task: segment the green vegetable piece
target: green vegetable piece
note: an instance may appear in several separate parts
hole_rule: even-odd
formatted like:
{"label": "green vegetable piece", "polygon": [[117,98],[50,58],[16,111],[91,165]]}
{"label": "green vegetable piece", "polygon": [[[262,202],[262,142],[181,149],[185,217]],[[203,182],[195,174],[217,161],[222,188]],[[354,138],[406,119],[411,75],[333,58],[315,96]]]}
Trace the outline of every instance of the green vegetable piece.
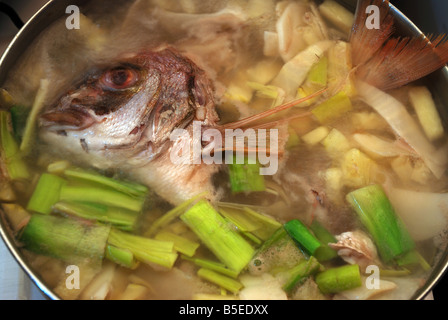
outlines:
{"label": "green vegetable piece", "polygon": [[221,274],[214,271],[203,268],[202,268],[197,271],[198,276],[211,282],[233,293],[238,293],[239,291],[243,286],[240,282],[234,279],[225,276]]}
{"label": "green vegetable piece", "polygon": [[327,78],[328,58],[324,56],[311,68],[311,69],[308,75],[307,80],[309,84],[317,87],[316,90],[324,88],[327,84]]}
{"label": "green vegetable piece", "polygon": [[236,158],[234,158],[233,164],[228,164],[229,177],[232,193],[249,192],[256,192],[265,191],[266,189],[264,178],[264,176],[260,174],[260,164],[258,163],[250,164],[246,157],[244,163],[240,164],[236,163]]}
{"label": "green vegetable piece", "polygon": [[157,230],[167,225],[177,218],[182,214],[191,206],[200,199],[203,198],[206,193],[202,193],[190,199],[185,201],[172,209],[163,215],[159,218],[153,223],[144,235],[149,237],[154,235]]}
{"label": "green vegetable piece", "polygon": [[306,253],[313,256],[317,249],[321,247],[321,243],[300,220],[295,219],[289,221],[285,223],[284,227],[288,233]]}
{"label": "green vegetable piece", "polygon": [[172,268],[179,255],[174,250],[174,246],[173,242],[164,241],[151,239],[121,231],[112,228],[109,235],[108,244],[131,252],[137,260],[150,265],[155,264],[168,268]]}
{"label": "green vegetable piece", "polygon": [[87,219],[110,224],[120,229],[129,231],[134,229],[134,227],[139,216],[138,212],[116,207],[111,207],[101,204],[81,202],[61,201],[53,205],[53,210],[60,213],[71,215]]}
{"label": "green vegetable piece", "polygon": [[310,226],[311,230],[316,237],[321,243],[323,245],[317,249],[315,253],[315,257],[321,262],[329,261],[339,256],[338,255],[337,251],[331,248],[328,244],[337,242],[336,238],[325,228],[316,220],[313,220]]}
{"label": "green vegetable piece", "polygon": [[390,202],[381,186],[377,185],[372,185],[350,192],[347,196],[347,200],[358,216],[360,220],[371,235],[378,249],[380,256],[384,262],[388,263],[415,248],[415,243],[406,229],[403,223],[396,214]]}
{"label": "green vegetable piece", "polygon": [[214,271],[227,276],[235,279],[238,277],[238,273],[228,268],[222,263],[206,259],[200,258],[190,257],[186,256],[182,256],[183,258],[184,259],[192,262],[196,265],[200,267]]}
{"label": "green vegetable piece", "polygon": [[72,263],[78,263],[88,261],[93,265],[97,265],[101,263],[103,258],[110,229],[110,227],[98,224],[87,223],[84,221],[48,215],[37,214],[33,214],[20,236],[20,240],[24,245],[26,249],[36,253],[57,258]]}
{"label": "green vegetable piece", "polygon": [[6,111],[0,111],[0,135],[1,155],[3,160],[10,179],[13,180],[28,180],[30,177],[30,172],[26,164],[20,151],[18,143],[15,139],[14,134],[10,130],[10,113]]}
{"label": "green vegetable piece", "polygon": [[45,214],[49,214],[52,212],[52,208],[55,203],[59,201],[61,188],[66,184],[66,180],[56,175],[45,173],[43,173],[40,178],[27,205],[27,210],[39,213]]}
{"label": "green vegetable piece", "polygon": [[50,82],[48,79],[42,79],[40,82],[40,86],[38,90],[24,128],[22,140],[20,146],[21,151],[26,154],[30,152],[32,147],[32,144],[36,135],[37,118],[40,112],[45,105],[45,99],[49,90]]}
{"label": "green vegetable piece", "polygon": [[209,249],[214,253],[216,257],[230,269],[238,273],[242,271],[247,265],[254,254],[254,250],[250,244],[234,229],[232,224],[228,223],[215,209],[207,200],[200,200],[180,217]]}
{"label": "green vegetable piece", "polygon": [[312,110],[312,113],[321,124],[327,124],[338,118],[352,109],[352,104],[350,99],[345,92],[340,92],[335,95],[329,99],[323,102]]}
{"label": "green vegetable piece", "polygon": [[30,112],[30,108],[20,105],[14,105],[10,110],[11,115],[11,119],[13,130],[15,134],[15,139],[16,137],[17,141],[21,141],[26,123],[27,117],[28,117]]}
{"label": "green vegetable piece", "polygon": [[287,271],[288,278],[283,287],[283,289],[287,292],[291,291],[295,286],[301,284],[305,279],[314,274],[320,269],[321,265],[315,257],[310,257],[310,259],[303,261],[293,268]]}
{"label": "green vegetable piece", "polygon": [[97,203],[113,207],[117,207],[139,212],[142,210],[145,200],[143,197],[136,197],[108,188],[100,188],[96,186],[78,186],[67,184],[61,188],[60,197],[60,201],[69,201],[88,202]]}
{"label": "green vegetable piece", "polygon": [[430,270],[431,266],[430,265],[417,250],[412,250],[397,259],[397,264],[402,267],[416,266],[416,265],[421,267],[424,271],[426,271]]}
{"label": "green vegetable piece", "polygon": [[109,187],[113,189],[129,195],[136,196],[144,197],[147,195],[148,189],[146,186],[139,184],[131,182],[125,181],[120,181],[100,174],[96,172],[84,170],[80,168],[69,168],[64,171],[64,175],[69,178],[73,178],[81,180],[88,182],[94,182],[100,184],[100,185]]}
{"label": "green vegetable piece", "polygon": [[117,248],[117,247],[109,245],[107,245],[106,249],[106,253],[105,257],[109,260],[124,267],[131,269],[135,269],[138,265],[138,261],[135,259],[133,254],[130,250],[126,249]]}
{"label": "green vegetable piece", "polygon": [[197,249],[200,245],[199,243],[192,241],[186,238],[167,231],[163,231],[158,233],[155,237],[156,240],[160,240],[173,242],[174,244],[174,249],[179,252],[187,256],[192,257],[195,253]]}
{"label": "green vegetable piece", "polygon": [[328,269],[316,275],[315,280],[321,292],[325,294],[332,294],[351,289],[359,287],[362,285],[361,276],[360,270],[358,265],[354,264],[355,265],[345,265],[340,267]]}
{"label": "green vegetable piece", "polygon": [[219,208],[219,212],[226,218],[234,224],[240,231],[244,233],[249,237],[250,237],[249,233],[256,237],[252,239],[258,238],[262,240],[266,240],[278,229],[282,227],[282,225],[274,219],[270,217],[263,214],[257,212],[246,206],[232,206],[234,205],[227,206],[223,203],[218,204]]}

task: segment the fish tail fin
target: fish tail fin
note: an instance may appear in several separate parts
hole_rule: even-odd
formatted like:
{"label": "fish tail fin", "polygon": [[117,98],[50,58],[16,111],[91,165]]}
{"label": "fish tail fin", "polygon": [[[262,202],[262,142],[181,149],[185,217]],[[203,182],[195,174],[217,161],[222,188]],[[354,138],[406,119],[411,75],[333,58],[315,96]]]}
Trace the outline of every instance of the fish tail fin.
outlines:
{"label": "fish tail fin", "polygon": [[352,49],[352,61],[355,66],[364,63],[373,56],[376,52],[393,33],[394,29],[394,18],[391,12],[389,2],[388,0],[359,0],[354,22],[350,34],[350,42]]}
{"label": "fish tail fin", "polygon": [[[416,37],[391,38],[394,28],[394,18],[391,12],[391,8],[388,0],[360,0],[350,37],[353,64],[356,68],[356,77],[382,90],[389,90],[402,86],[419,79],[445,66],[448,61],[448,38],[445,34],[437,36],[432,35]],[[377,19],[376,26],[374,19]]]}
{"label": "fish tail fin", "polygon": [[358,67],[357,76],[366,82],[382,90],[388,90],[402,86],[419,79],[445,66],[448,61],[448,37],[445,35],[433,36],[414,38],[396,38],[388,40],[375,56],[364,64]]}

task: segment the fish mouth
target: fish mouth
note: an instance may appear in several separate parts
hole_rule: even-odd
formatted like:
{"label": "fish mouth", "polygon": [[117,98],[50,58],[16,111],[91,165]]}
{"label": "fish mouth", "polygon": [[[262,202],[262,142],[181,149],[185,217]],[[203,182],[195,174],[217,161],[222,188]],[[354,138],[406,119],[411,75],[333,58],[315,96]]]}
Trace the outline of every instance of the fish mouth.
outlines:
{"label": "fish mouth", "polygon": [[89,112],[80,108],[72,108],[69,110],[57,111],[52,111],[44,113],[40,117],[40,126],[44,128],[52,131],[69,130],[82,130],[87,128],[91,126],[95,121],[92,117]]}

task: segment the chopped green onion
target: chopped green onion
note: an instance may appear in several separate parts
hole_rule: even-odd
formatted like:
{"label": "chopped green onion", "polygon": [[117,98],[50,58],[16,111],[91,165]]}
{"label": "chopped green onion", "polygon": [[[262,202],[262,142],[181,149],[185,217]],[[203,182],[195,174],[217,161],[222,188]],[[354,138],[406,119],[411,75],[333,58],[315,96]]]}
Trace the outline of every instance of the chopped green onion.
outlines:
{"label": "chopped green onion", "polygon": [[241,164],[236,163],[236,158],[235,156],[233,163],[228,165],[229,177],[232,193],[247,192],[254,192],[265,191],[266,189],[264,180],[264,176],[260,174],[260,165],[258,162],[253,164],[248,163],[248,159],[245,159],[245,162]]}
{"label": "chopped green onion", "polygon": [[122,249],[126,249],[132,252],[136,259],[144,263],[151,264],[156,264],[168,268],[172,268],[179,255],[174,250],[174,244],[171,242],[151,239],[131,234],[117,230],[111,229],[108,240],[108,244]]}
{"label": "chopped green onion", "polygon": [[26,180],[30,178],[30,173],[28,168],[26,164],[20,151],[19,146],[15,139],[13,134],[10,130],[10,113],[6,111],[0,111],[0,134],[1,154],[8,173],[10,179],[13,180],[23,179]]}
{"label": "chopped green onion", "polygon": [[160,240],[173,242],[174,244],[174,249],[179,252],[187,256],[192,257],[195,253],[197,249],[200,245],[199,243],[192,241],[186,238],[167,231],[163,231],[158,233],[155,237],[156,240]]}
{"label": "chopped green onion", "polygon": [[321,247],[321,243],[300,220],[295,219],[289,221],[285,223],[284,227],[288,233],[297,243],[303,250],[310,255],[314,255],[317,249]]}
{"label": "chopped green onion", "polygon": [[313,220],[310,226],[311,230],[316,237],[322,244],[315,252],[315,256],[318,260],[322,262],[330,260],[334,258],[339,257],[337,251],[331,248],[327,243],[336,243],[337,241],[335,237],[325,228],[316,220]]}
{"label": "chopped green onion", "polygon": [[233,225],[229,224],[215,209],[207,200],[200,200],[180,217],[209,249],[212,251],[219,260],[232,270],[238,273],[244,269],[252,258],[254,251],[252,247],[237,231],[233,229]]}
{"label": "chopped green onion", "polygon": [[415,245],[413,240],[402,222],[396,214],[390,202],[381,186],[377,185],[371,185],[351,192],[347,196],[347,200],[357,214],[360,220],[371,235],[378,249],[380,255],[384,262],[388,263],[404,254],[414,249]]}
{"label": "chopped green onion", "polygon": [[64,171],[64,175],[70,178],[74,178],[86,181],[87,182],[94,182],[104,186],[106,186],[129,195],[145,197],[148,191],[147,187],[143,185],[131,182],[123,181],[107,177],[96,172],[84,170],[80,168],[69,168]]}
{"label": "chopped green onion", "polygon": [[287,292],[291,291],[295,286],[301,283],[307,278],[315,273],[319,270],[321,266],[315,257],[310,257],[310,259],[302,261],[298,265],[291,269],[285,272],[288,276],[287,280],[283,287],[283,289]]}
{"label": "chopped green onion", "polygon": [[53,216],[49,215],[33,214],[23,231],[20,237],[20,241],[24,244],[25,248],[33,252],[57,258],[69,262],[78,262],[88,260],[91,264],[95,264],[101,263],[105,253],[106,242],[108,238],[110,227],[98,224],[87,223],[84,221]]}
{"label": "chopped green onion", "polygon": [[136,261],[133,254],[130,250],[126,249],[124,249],[109,245],[107,245],[106,249],[106,253],[105,257],[109,260],[124,267],[131,269],[135,269],[138,265],[138,261]]}
{"label": "chopped green onion", "polygon": [[134,227],[139,216],[138,212],[122,208],[108,206],[95,203],[64,201],[60,201],[53,205],[53,210],[60,213],[77,216],[85,219],[94,220],[104,223],[108,223],[120,229],[129,231],[134,229]]}
{"label": "chopped green onion", "polygon": [[61,188],[60,197],[60,201],[72,201],[87,202],[98,203],[114,207],[119,207],[138,212],[142,210],[144,204],[145,198],[141,197],[135,197],[112,189],[100,188],[93,186],[77,186],[66,184]]}
{"label": "chopped green onion", "polygon": [[203,268],[202,268],[197,271],[198,276],[211,282],[233,293],[238,293],[238,292],[243,286],[240,282],[234,279],[225,276],[221,274],[214,271]]}
{"label": "chopped green onion", "polygon": [[325,294],[332,294],[362,286],[360,270],[358,265],[354,264],[355,265],[347,265],[335,268],[328,269],[316,275],[315,280],[321,292]]}
{"label": "chopped green onion", "polygon": [[56,175],[51,174],[47,173],[43,173],[40,177],[26,208],[30,211],[36,212],[44,214],[51,214],[53,205],[59,200],[61,188],[66,184],[66,180]]}

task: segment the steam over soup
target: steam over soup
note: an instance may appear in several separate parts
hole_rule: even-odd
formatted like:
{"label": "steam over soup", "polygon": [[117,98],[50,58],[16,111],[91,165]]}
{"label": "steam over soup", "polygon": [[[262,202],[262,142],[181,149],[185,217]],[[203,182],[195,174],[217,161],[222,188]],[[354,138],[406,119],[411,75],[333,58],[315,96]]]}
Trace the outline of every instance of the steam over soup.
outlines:
{"label": "steam over soup", "polygon": [[[64,299],[410,299],[423,284],[445,248],[448,207],[446,133],[432,92],[420,78],[443,67],[448,59],[448,46],[443,36],[426,39],[397,38],[393,33],[394,20],[386,1],[361,1],[356,16],[334,1],[285,0],[173,1],[95,1],[53,23],[39,36],[9,74],[1,90],[0,126],[2,169],[0,196],[5,219],[30,266],[58,296]],[[366,28],[368,4],[379,8],[381,29]]]}

